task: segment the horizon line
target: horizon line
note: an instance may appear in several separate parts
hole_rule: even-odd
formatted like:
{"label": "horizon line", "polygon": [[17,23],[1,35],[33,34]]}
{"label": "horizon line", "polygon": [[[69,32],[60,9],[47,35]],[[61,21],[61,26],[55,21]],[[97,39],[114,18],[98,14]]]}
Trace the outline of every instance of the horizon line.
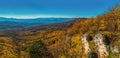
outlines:
{"label": "horizon line", "polygon": [[[0,17],[3,17],[3,18],[15,18],[15,19],[37,19],[37,18],[91,18],[87,16],[54,16],[54,15],[23,15],[22,17],[21,15],[0,15]],[[92,17],[92,16],[91,17]]]}

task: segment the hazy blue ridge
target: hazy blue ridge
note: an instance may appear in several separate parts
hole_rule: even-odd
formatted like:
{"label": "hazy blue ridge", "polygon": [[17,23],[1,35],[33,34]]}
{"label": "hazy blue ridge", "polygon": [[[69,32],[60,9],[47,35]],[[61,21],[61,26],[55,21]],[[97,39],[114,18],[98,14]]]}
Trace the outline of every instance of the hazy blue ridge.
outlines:
{"label": "hazy blue ridge", "polygon": [[6,18],[0,17],[0,29],[6,29],[19,28],[23,28],[37,25],[42,25],[56,23],[66,22],[69,21],[74,20],[74,18],[43,18],[29,19],[20,19],[10,18]]}

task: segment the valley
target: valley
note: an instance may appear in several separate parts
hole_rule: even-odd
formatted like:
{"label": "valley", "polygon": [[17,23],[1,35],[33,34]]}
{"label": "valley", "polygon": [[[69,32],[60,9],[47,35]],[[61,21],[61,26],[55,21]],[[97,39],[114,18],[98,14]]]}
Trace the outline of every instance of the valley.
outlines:
{"label": "valley", "polygon": [[0,58],[119,58],[120,56],[120,18],[119,14],[120,16],[119,10],[120,12],[120,6],[116,6],[118,7],[113,9],[115,10],[110,10],[109,13],[106,13],[102,15],[100,15],[94,18],[76,18],[73,20],[66,21],[57,23],[52,23],[41,25],[37,25],[25,28],[19,28],[3,30],[0,31]]}

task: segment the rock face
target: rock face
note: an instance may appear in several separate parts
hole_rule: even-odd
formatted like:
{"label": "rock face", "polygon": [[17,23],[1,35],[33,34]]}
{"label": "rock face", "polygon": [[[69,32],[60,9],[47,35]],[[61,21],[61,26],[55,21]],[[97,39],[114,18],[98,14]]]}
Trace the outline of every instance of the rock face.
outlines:
{"label": "rock face", "polygon": [[84,46],[82,46],[84,50],[84,52],[87,56],[87,54],[90,50],[89,44],[87,39],[89,39],[88,35],[89,37],[89,34],[88,33],[84,34],[81,38],[82,44]]}
{"label": "rock face", "polygon": [[97,34],[97,36],[96,34],[94,38],[95,46],[99,54],[99,58],[104,58],[108,56],[109,54],[106,47],[104,40],[107,39],[101,34]]}
{"label": "rock face", "polygon": [[65,45],[66,45],[71,42],[71,39],[72,37],[68,35],[66,35]]}
{"label": "rock face", "polygon": [[111,47],[112,54],[113,53],[120,53],[119,49],[120,51],[120,47],[116,46],[115,46]]}

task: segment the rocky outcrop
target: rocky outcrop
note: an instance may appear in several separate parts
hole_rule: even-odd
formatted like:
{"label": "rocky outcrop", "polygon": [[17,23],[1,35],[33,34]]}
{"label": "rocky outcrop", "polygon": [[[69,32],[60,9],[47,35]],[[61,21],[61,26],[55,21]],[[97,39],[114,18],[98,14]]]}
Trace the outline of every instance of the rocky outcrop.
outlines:
{"label": "rocky outcrop", "polygon": [[120,53],[120,47],[118,46],[115,46],[111,47],[112,54],[113,53]]}
{"label": "rocky outcrop", "polygon": [[98,51],[99,57],[100,58],[104,58],[108,56],[109,54],[106,47],[105,42],[104,40],[107,39],[103,36],[105,35],[103,35],[99,33],[100,34],[95,35],[94,39],[96,50]]}
{"label": "rocky outcrop", "polygon": [[[94,36],[93,39],[91,38],[93,37],[89,36],[89,33],[85,33],[81,38],[82,43],[82,47],[84,52],[87,56],[85,57],[88,57],[88,52],[90,52],[90,58],[99,58],[97,57],[102,58],[106,58],[109,54],[108,49],[107,51],[107,47],[110,43],[109,39],[104,35],[103,35],[99,33]],[[92,40],[94,40],[94,49],[90,49],[89,41],[91,41]]]}
{"label": "rocky outcrop", "polygon": [[66,39],[64,43],[66,44],[64,45],[66,45],[71,42],[72,37],[68,35],[66,35]]}
{"label": "rocky outcrop", "polygon": [[87,33],[85,34],[81,37],[82,45],[83,50],[84,48],[84,52],[87,56],[87,54],[90,50],[89,44],[87,39],[89,39],[89,34]]}

